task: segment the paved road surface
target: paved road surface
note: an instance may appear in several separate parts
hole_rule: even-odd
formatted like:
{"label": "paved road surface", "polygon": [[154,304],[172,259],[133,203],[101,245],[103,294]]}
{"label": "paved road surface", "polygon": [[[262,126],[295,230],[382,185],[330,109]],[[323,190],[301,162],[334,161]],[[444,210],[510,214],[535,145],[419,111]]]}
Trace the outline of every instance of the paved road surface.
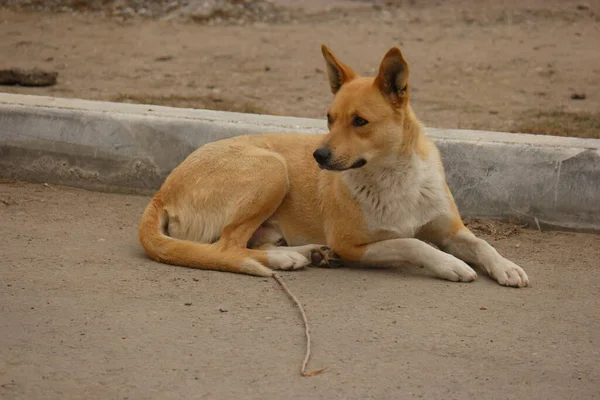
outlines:
{"label": "paved road surface", "polygon": [[407,398],[448,399],[588,399],[600,396],[600,236],[568,233],[542,233],[526,230],[507,238],[492,240],[499,250],[527,269],[533,286],[526,289],[503,288],[482,275],[475,283],[460,284],[434,279],[419,268],[307,270],[283,274],[289,285],[306,307],[314,339],[312,368],[330,367],[324,374],[306,379],[297,374],[304,350],[303,330],[297,310],[273,280],[163,265],[147,260],[137,244],[136,224],[148,198],[88,192],[68,188],[5,182],[0,184],[0,221],[2,228],[0,247],[0,399],[403,399]]}

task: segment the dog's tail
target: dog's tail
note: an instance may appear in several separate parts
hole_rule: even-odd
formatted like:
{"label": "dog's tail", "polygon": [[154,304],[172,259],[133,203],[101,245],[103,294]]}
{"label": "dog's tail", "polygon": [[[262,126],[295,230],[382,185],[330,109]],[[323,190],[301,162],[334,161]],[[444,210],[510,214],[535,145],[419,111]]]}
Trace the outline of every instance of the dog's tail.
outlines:
{"label": "dog's tail", "polygon": [[142,246],[148,255],[156,261],[169,264],[204,269],[248,274],[262,276],[273,276],[273,271],[251,257],[252,250],[244,248],[229,248],[225,250],[220,250],[217,244],[209,244],[177,239],[167,235],[166,230],[168,223],[168,215],[160,198],[155,196],[145,210],[141,219],[139,229],[139,239]]}

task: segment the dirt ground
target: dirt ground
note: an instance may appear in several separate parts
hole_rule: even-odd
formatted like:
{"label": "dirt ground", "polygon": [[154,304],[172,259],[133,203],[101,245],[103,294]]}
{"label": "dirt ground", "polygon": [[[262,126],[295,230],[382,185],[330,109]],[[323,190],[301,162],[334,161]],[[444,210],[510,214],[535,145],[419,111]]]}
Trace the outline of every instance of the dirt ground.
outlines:
{"label": "dirt ground", "polygon": [[[600,137],[600,6],[598,1],[535,0],[367,1],[311,1],[275,0],[269,9],[267,21],[218,17],[200,17],[185,8],[152,18],[128,17],[121,12],[115,18],[92,13],[41,13],[7,7],[0,8],[0,68],[41,68],[58,72],[58,84],[50,87],[0,86],[0,90],[8,92],[170,105],[323,118],[331,98],[319,46],[325,41],[341,59],[363,74],[373,75],[384,52],[394,45],[400,45],[412,68],[413,104],[418,115],[427,125],[442,128],[463,128]],[[27,3],[44,4],[42,1],[0,0],[0,4]],[[80,0],[72,4],[86,4],[90,0]],[[171,3],[161,0],[158,4],[167,6]]]}
{"label": "dirt ground", "polygon": [[159,264],[146,258],[136,240],[136,224],[149,198],[90,192],[62,187],[3,182],[0,186],[0,218],[3,234],[0,243],[0,399],[391,399],[418,398],[437,399],[591,399],[600,397],[600,319],[600,235],[497,229],[494,237],[485,236],[499,251],[525,268],[533,285],[526,289],[503,288],[483,275],[473,283],[461,284],[434,279],[422,269],[407,267],[384,269],[309,269],[282,274],[306,308],[313,336],[312,368],[329,367],[323,374],[307,379],[298,374],[304,350],[303,327],[297,310],[274,280],[218,272],[195,270]]}

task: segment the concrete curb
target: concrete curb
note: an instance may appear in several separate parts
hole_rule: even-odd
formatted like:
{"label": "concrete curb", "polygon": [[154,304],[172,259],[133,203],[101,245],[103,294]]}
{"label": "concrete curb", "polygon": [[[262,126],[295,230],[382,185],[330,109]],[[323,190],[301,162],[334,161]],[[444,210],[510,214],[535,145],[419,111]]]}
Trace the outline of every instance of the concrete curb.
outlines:
{"label": "concrete curb", "polygon": [[[148,194],[158,188],[168,173],[196,148],[208,142],[247,133],[284,132],[318,133],[326,131],[325,121],[321,120],[163,107],[20,95],[0,94],[0,177],[61,184],[90,189]],[[435,141],[442,153],[449,183],[463,216],[518,220],[558,228],[600,232],[600,140],[462,130],[427,129],[426,133]]]}

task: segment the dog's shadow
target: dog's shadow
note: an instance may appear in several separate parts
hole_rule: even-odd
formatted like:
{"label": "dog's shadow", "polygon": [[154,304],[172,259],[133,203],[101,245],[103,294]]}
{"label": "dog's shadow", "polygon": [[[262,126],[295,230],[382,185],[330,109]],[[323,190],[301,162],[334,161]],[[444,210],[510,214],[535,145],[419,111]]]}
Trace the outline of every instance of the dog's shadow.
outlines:
{"label": "dog's shadow", "polygon": [[376,266],[360,263],[344,263],[343,265],[333,268],[327,268],[312,266],[308,268],[320,270],[323,269],[348,273],[366,274],[364,273],[380,275],[399,276],[412,279],[430,279],[436,276],[425,268],[409,264],[397,264],[389,266]]}
{"label": "dog's shadow", "polygon": [[[334,268],[327,268],[312,266],[308,267],[312,269],[343,270],[347,273],[358,273],[362,274],[366,273],[394,277],[395,280],[399,277],[410,280],[422,280],[424,281],[434,279],[447,282],[447,280],[439,277],[434,273],[423,266],[418,266],[407,263],[400,263],[387,266],[376,266],[360,263],[344,263],[344,264]],[[477,267],[468,263],[478,274],[479,279],[483,278],[491,282],[495,281]]]}

